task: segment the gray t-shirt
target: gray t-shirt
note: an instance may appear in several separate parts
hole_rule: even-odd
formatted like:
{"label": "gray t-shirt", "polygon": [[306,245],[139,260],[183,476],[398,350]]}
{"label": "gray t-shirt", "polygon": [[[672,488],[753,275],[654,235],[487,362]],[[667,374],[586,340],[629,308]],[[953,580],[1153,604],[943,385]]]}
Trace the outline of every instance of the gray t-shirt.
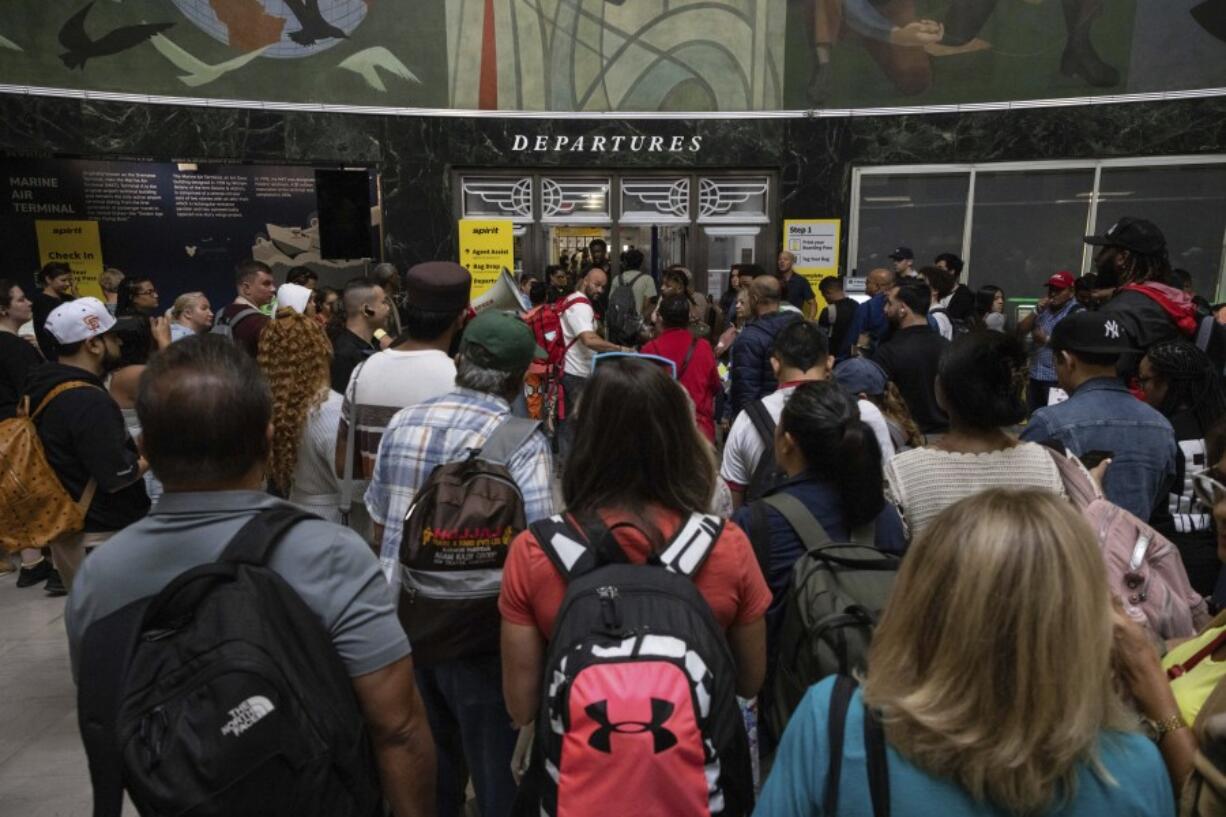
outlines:
{"label": "gray t-shirt", "polygon": [[[91,553],[74,579],[65,614],[74,679],[81,640],[89,625],[134,601],[156,594],[187,569],[216,560],[239,529],[259,510],[287,505],[283,501],[257,491],[231,491],[227,492],[165,493],[149,515],[124,529]],[[319,618],[352,678],[381,669],[410,654],[410,645],[396,615],[394,600],[371,548],[355,532],[330,522],[312,520],[296,524],[274,549],[268,565],[286,581]]]}

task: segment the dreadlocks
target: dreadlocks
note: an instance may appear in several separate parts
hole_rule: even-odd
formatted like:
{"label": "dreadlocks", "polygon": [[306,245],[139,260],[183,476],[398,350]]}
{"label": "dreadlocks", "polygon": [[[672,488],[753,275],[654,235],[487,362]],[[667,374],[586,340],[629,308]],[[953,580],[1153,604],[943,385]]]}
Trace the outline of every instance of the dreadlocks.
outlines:
{"label": "dreadlocks", "polygon": [[1139,284],[1149,282],[1171,284],[1171,268],[1167,250],[1164,248],[1148,255],[1129,250],[1125,266],[1120,272],[1120,284]]}
{"label": "dreadlocks", "polygon": [[1182,340],[1157,343],[1148,350],[1147,355],[1150,365],[1167,383],[1167,393],[1160,409],[1167,418],[1181,411],[1192,411],[1203,430],[1212,429],[1226,413],[1226,399],[1220,375],[1208,355],[1197,346]]}

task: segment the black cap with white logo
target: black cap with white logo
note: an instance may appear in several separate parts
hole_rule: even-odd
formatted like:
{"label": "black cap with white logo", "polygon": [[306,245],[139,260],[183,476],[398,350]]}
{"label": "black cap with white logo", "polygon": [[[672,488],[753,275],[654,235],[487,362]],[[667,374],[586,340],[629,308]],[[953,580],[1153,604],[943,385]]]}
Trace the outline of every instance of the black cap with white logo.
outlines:
{"label": "black cap with white logo", "polygon": [[1165,237],[1159,228],[1148,220],[1129,217],[1124,217],[1111,226],[1102,236],[1085,236],[1085,243],[1096,246],[1114,246],[1145,255],[1149,255],[1160,252],[1166,248]]}
{"label": "black cap with white logo", "polygon": [[1110,314],[1096,311],[1082,311],[1070,315],[1061,320],[1052,331],[1049,344],[1053,351],[1065,351],[1109,355],[1120,355],[1132,349],[1128,333],[1116,317]]}

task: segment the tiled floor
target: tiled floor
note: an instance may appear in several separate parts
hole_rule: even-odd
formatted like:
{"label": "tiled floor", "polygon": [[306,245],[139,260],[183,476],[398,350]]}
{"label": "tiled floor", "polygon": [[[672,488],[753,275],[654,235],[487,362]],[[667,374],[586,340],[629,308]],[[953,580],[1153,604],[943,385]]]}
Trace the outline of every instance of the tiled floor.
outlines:
{"label": "tiled floor", "polygon": [[[71,678],[63,618],[64,599],[46,598],[40,586],[17,590],[14,574],[0,576],[0,816],[11,817],[88,817],[93,806],[86,759],[77,728],[76,689]],[[129,806],[124,815],[136,813]]]}

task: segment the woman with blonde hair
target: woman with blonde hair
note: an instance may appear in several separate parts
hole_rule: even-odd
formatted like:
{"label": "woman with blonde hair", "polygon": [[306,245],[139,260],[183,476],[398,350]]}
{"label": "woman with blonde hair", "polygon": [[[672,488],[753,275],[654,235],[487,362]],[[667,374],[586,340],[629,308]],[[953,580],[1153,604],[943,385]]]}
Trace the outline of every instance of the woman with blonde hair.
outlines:
{"label": "woman with blonde hair", "polygon": [[213,323],[214,315],[207,297],[201,292],[190,292],[181,295],[176,298],[168,314],[170,321],[171,340],[175,341],[209,331]]}
{"label": "woman with blonde hair", "polygon": [[[810,689],[789,724],[755,813],[762,816],[873,814],[868,767],[884,773],[894,815],[1110,815],[1114,817],[1174,815],[1174,797],[1159,748],[1167,752],[1170,736],[1159,737],[1159,747],[1138,732],[1139,720],[1120,699],[1114,671],[1113,605],[1094,532],[1067,502],[1049,491],[996,489],[965,499],[947,508],[910,549],[873,638],[863,690],[834,697],[831,691],[852,686],[830,677]],[[830,738],[841,726],[842,746],[832,748]]]}
{"label": "woman with blonde hair", "polygon": [[273,487],[292,502],[331,521],[340,522],[340,489],[333,465],[336,436],[340,418],[342,396],[330,389],[331,346],[323,329],[312,318],[283,305],[260,334],[258,361],[269,382],[273,398],[273,440],[269,464],[269,477]]}

